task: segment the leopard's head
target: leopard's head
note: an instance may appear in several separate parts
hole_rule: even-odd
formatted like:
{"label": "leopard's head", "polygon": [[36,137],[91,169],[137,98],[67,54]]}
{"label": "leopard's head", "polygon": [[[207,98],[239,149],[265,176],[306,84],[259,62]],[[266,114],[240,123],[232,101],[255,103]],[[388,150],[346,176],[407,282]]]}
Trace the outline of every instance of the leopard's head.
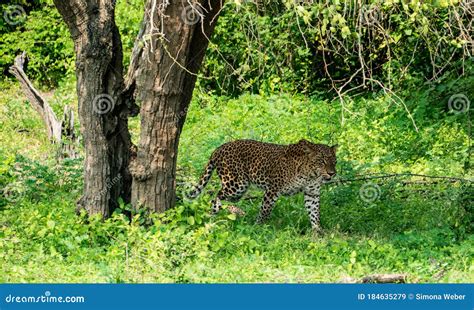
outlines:
{"label": "leopard's head", "polygon": [[338,146],[337,145],[329,146],[321,144],[314,144],[305,140],[301,140],[299,143],[303,148],[309,163],[309,168],[312,173],[318,177],[322,177],[324,181],[328,181],[332,179],[336,174],[336,167],[337,159],[336,154]]}
{"label": "leopard's head", "polygon": [[336,169],[337,159],[336,154],[338,146],[337,145],[329,146],[323,145],[320,149],[322,162],[322,166],[320,168],[320,174],[326,182],[332,179],[336,174]]}

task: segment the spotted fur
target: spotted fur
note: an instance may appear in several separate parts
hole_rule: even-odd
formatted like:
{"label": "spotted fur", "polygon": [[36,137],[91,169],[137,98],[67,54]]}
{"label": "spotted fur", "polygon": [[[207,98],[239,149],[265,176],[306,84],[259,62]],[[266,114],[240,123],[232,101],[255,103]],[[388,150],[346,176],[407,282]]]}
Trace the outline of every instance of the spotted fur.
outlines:
{"label": "spotted fur", "polygon": [[217,213],[222,206],[221,199],[233,202],[239,200],[252,183],[265,191],[260,213],[257,219],[258,224],[265,221],[269,216],[278,198],[283,195],[292,195],[300,192],[304,193],[305,206],[308,212],[313,229],[320,230],[320,190],[322,182],[330,180],[336,174],[336,146],[329,146],[321,144],[314,144],[303,139],[296,144],[286,145],[271,144],[250,140],[236,140],[222,145],[214,151],[203,173],[197,186],[187,195],[192,199],[199,195],[208,182],[214,169],[217,169],[217,173],[221,181],[221,188],[212,203],[212,212]]}

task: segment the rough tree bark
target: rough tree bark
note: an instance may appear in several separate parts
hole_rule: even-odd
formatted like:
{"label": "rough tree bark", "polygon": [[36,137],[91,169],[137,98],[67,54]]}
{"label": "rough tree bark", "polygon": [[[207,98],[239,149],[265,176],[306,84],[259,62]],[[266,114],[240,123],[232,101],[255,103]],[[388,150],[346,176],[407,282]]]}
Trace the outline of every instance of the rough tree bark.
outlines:
{"label": "rough tree bark", "polygon": [[[196,79],[196,74],[201,64],[223,0],[204,0],[192,2],[187,0],[147,0],[144,17],[125,82],[123,76],[121,39],[114,20],[115,0],[53,0],[69,28],[75,45],[77,85],[80,123],[85,145],[84,193],[77,207],[86,209],[89,214],[98,213],[108,217],[120,196],[127,202],[131,199],[135,207],[143,205],[151,210],[161,212],[173,206],[175,202],[175,176],[178,142]],[[140,141],[136,155],[130,140],[127,124],[127,117],[135,115],[134,97],[141,103],[141,126]],[[133,174],[132,195],[130,186]]]}
{"label": "rough tree bark", "polygon": [[84,190],[83,195],[79,201],[77,210],[85,209],[90,214],[100,214],[107,218],[116,206],[120,196],[126,201],[130,201],[130,189],[131,179],[128,169],[131,143],[128,128],[128,117],[131,112],[131,104],[123,94],[124,88],[121,38],[114,19],[115,0],[54,0],[55,5],[62,16],[68,27],[74,42],[76,58],[76,69],[79,116],[85,149],[84,176]]}
{"label": "rough tree bark", "polygon": [[132,162],[130,168],[133,177],[132,192],[132,202],[134,206],[144,206],[153,211],[161,212],[174,206],[175,200],[175,180],[178,143],[196,80],[196,74],[201,64],[222,5],[222,0],[207,0],[191,2],[186,0],[172,1],[149,0],[146,5],[142,33],[142,40],[138,44],[144,46],[139,52],[136,76],[136,97],[141,106],[141,130],[137,156]]}

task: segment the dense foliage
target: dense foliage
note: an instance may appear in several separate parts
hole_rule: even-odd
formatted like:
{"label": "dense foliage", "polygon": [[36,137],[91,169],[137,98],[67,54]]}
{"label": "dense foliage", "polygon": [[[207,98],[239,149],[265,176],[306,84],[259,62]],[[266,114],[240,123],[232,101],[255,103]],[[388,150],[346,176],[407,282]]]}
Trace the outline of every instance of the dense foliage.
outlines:
{"label": "dense foliage", "polygon": [[205,83],[220,93],[237,94],[244,90],[256,92],[295,91],[311,94],[315,92],[326,93],[331,90],[341,93],[352,87],[378,89],[385,87],[399,89],[427,79],[437,79],[443,72],[462,69],[461,59],[466,60],[472,45],[472,38],[465,32],[471,32],[473,11],[456,1],[369,1],[360,3],[356,1],[284,1],[235,1],[235,6],[229,5],[223,13],[209,52],[204,75],[211,79]]}
{"label": "dense foliage", "polygon": [[[234,0],[228,2],[221,14],[218,26],[212,39],[202,73],[201,85],[209,91],[234,96],[246,91],[257,93],[271,93],[277,91],[307,93],[344,93],[353,88],[390,89],[400,89],[429,80],[436,80],[447,71],[459,73],[465,70],[465,63],[472,54],[472,21],[474,10],[467,1],[402,1],[398,0],[357,2],[336,0],[326,1],[261,0],[251,1]],[[73,72],[73,56],[72,43],[66,28],[50,0],[37,0],[29,2],[15,0],[24,10],[11,26],[3,18],[0,22],[1,45],[0,50],[0,69],[5,72],[19,51],[26,50],[31,57],[30,71],[34,78],[50,86],[55,86],[62,75]],[[143,8],[143,0],[117,1],[117,23],[121,32],[125,54],[124,61],[127,63],[138,30]],[[16,6],[4,4],[1,10],[19,10]]]}
{"label": "dense foliage", "polygon": [[[474,99],[474,77],[471,42],[464,40],[473,14],[457,1],[373,1],[361,7],[338,0],[324,1],[311,5],[304,1],[227,1],[207,54],[187,117],[179,148],[177,191],[179,200],[176,208],[159,215],[150,215],[141,210],[134,211],[131,221],[126,215],[132,208],[122,202],[112,218],[105,220],[74,215],[75,204],[82,191],[82,159],[58,162],[54,159],[55,147],[49,144],[41,120],[25,100],[18,85],[7,77],[1,80],[0,104],[0,282],[334,282],[349,276],[357,278],[373,273],[405,272],[411,282],[474,282],[474,187],[472,181],[472,133],[469,103]],[[328,184],[323,188],[321,218],[325,234],[317,239],[311,235],[302,195],[280,199],[267,225],[254,225],[262,194],[254,189],[235,205],[248,212],[244,217],[237,217],[224,210],[214,218],[209,215],[210,202],[219,184],[215,177],[203,195],[193,202],[182,195],[194,184],[213,149],[223,143],[237,138],[248,138],[277,143],[293,143],[302,138],[340,146],[337,169],[340,180],[381,173],[414,173],[441,176],[454,176],[462,180],[407,177],[366,180]],[[25,1],[17,0],[1,6],[3,12],[20,4],[26,13],[13,24],[0,19],[0,68],[5,73],[18,52],[26,50],[30,58],[27,74],[43,89],[54,110],[60,115],[64,104],[76,104],[73,47],[66,29],[50,0]],[[117,1],[117,15],[127,62],[141,18],[143,0]],[[130,120],[135,143],[139,130],[139,118]],[[453,98],[462,99],[460,108],[453,103]]]}
{"label": "dense foliage", "polygon": [[[29,1],[17,0],[0,6],[1,10],[7,18],[0,19],[0,70],[7,75],[8,68],[13,63],[15,56],[25,50],[29,56],[28,71],[29,76],[38,81],[42,87],[55,87],[63,78],[71,76],[74,72],[74,48],[69,32],[60,15],[54,6],[52,0],[41,0]],[[133,0],[131,1],[119,1],[117,10],[116,19],[120,28],[124,50],[124,61],[128,63],[131,51],[142,15],[142,1]]]}

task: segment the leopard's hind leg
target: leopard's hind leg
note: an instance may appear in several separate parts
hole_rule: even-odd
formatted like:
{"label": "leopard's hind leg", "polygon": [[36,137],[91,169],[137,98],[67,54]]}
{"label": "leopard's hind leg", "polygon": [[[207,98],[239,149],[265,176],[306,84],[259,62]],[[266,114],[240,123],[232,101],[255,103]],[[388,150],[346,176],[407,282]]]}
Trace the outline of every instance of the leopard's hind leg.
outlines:
{"label": "leopard's hind leg", "polygon": [[225,177],[221,177],[221,183],[222,187],[219,191],[215,199],[212,203],[212,213],[215,214],[219,211],[222,205],[221,200],[224,200],[234,202],[238,201],[243,195],[247,190],[249,186],[249,182],[241,178]]}

